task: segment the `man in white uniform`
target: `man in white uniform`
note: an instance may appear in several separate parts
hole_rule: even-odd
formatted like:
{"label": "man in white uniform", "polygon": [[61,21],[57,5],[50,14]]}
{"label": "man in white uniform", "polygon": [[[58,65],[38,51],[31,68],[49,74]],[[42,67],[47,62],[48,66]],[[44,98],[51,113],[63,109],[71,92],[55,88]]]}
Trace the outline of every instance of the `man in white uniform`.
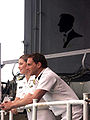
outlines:
{"label": "man in white uniform", "polygon": [[[45,58],[42,54],[36,53],[35,54],[31,54],[28,59],[27,64],[28,65],[27,68],[29,71],[30,75],[34,75],[36,76],[35,85],[35,89],[34,94],[27,93],[29,94],[24,97],[24,98],[13,103],[14,102],[10,102],[2,104],[1,107],[3,107],[4,110],[10,110],[10,109],[25,105],[28,103],[28,104],[32,103],[33,99],[38,99],[38,101],[43,97],[45,101],[56,101],[73,100],[78,100],[78,98],[74,92],[60,77],[49,68],[47,66],[47,62]],[[65,105],[59,105],[57,106],[50,106],[50,108],[56,116],[61,115],[62,115],[62,119],[60,120],[65,120],[67,119],[66,114],[66,109]],[[72,117],[73,119],[71,120],[81,120],[82,116],[82,107],[79,105],[75,106],[73,106],[72,111]]]}

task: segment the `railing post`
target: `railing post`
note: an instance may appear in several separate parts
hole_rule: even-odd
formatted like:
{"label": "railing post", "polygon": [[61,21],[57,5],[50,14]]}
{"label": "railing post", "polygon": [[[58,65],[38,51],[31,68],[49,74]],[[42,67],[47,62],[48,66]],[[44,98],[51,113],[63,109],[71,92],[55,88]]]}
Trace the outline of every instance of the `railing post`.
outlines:
{"label": "railing post", "polygon": [[1,86],[1,42],[0,44],[0,104],[1,102],[2,97]]}
{"label": "railing post", "polygon": [[[89,114],[88,105],[89,105],[88,102],[84,101],[83,108],[83,120],[89,120],[89,119],[88,112]],[[89,95],[88,93],[83,93],[83,100],[84,100],[88,99]]]}
{"label": "railing post", "polygon": [[37,99],[33,99],[33,107],[32,116],[32,120],[37,120],[37,105],[36,107],[34,103],[37,103]]}
{"label": "railing post", "polygon": [[67,103],[67,120],[72,120],[72,105],[69,103]]}
{"label": "railing post", "polygon": [[4,120],[4,110],[2,110],[0,111],[1,113],[1,120]]}
{"label": "railing post", "polygon": [[13,114],[10,110],[9,113],[9,120],[13,120]]}

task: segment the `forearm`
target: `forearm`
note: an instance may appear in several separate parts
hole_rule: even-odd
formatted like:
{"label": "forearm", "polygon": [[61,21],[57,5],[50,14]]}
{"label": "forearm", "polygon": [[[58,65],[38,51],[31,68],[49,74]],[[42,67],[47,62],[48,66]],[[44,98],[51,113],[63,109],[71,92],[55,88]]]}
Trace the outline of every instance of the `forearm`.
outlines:
{"label": "forearm", "polygon": [[33,103],[33,99],[37,99],[39,101],[42,97],[47,91],[38,89],[38,90],[35,91],[34,94],[27,93],[29,94],[27,95],[23,98],[16,101],[12,102],[12,106],[10,107],[14,108],[21,107],[21,106],[25,106],[25,105]]}
{"label": "forearm", "polygon": [[33,100],[33,96],[30,94],[29,94],[24,97],[24,98],[13,101],[12,100],[11,109],[14,108],[15,108],[27,105],[27,104],[31,104]]}

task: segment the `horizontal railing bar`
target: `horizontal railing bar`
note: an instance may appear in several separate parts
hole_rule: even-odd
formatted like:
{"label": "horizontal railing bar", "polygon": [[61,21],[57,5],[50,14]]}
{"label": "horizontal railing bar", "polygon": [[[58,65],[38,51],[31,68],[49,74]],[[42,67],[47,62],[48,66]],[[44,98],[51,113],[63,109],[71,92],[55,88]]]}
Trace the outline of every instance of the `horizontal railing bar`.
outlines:
{"label": "horizontal railing bar", "polygon": [[[77,50],[68,52],[64,52],[52,54],[49,54],[45,55],[45,58],[48,59],[60,57],[70,56],[83,54],[86,53],[90,53],[90,49],[83,49],[81,50]],[[17,63],[18,61],[18,59],[13,59],[15,60],[8,60],[1,62],[4,64],[8,64]]]}
{"label": "horizontal railing bar", "polygon": [[[54,105],[69,105],[67,104],[71,105],[75,105],[82,104],[80,105],[84,104],[83,105],[85,104],[85,100],[68,100],[66,101],[59,101],[45,102],[35,103],[31,104],[21,107],[17,108],[20,110],[21,109],[27,109],[33,107],[43,106]],[[3,112],[4,111],[0,111],[2,114]],[[13,118],[11,118],[9,117],[9,120]],[[72,115],[71,114],[71,116],[72,116]],[[12,117],[12,116],[11,115],[11,117]]]}
{"label": "horizontal railing bar", "polygon": [[25,109],[30,108],[34,105],[35,106],[42,106],[55,105],[67,105],[69,103],[73,105],[82,104],[84,104],[84,100],[70,100],[66,101],[57,101],[47,102],[43,102],[31,104],[21,107],[17,108],[20,109]]}
{"label": "horizontal railing bar", "polygon": [[3,61],[3,64],[8,64],[17,63],[18,61],[18,59],[13,59],[15,60],[9,60]]}
{"label": "horizontal railing bar", "polygon": [[48,59],[60,57],[70,56],[83,54],[86,53],[90,53],[90,49],[84,49],[80,50],[72,51],[68,52],[64,52],[52,54],[45,55],[46,59]]}
{"label": "horizontal railing bar", "polygon": [[[83,100],[69,100],[67,101],[57,101],[47,102],[43,102],[31,104],[21,107],[17,108],[20,109],[21,109],[33,107],[33,105],[36,106],[43,106],[48,105],[46,106],[51,105],[67,105],[69,103],[73,105],[82,104],[84,104],[85,101]],[[0,111],[0,112],[4,112],[5,111]]]}

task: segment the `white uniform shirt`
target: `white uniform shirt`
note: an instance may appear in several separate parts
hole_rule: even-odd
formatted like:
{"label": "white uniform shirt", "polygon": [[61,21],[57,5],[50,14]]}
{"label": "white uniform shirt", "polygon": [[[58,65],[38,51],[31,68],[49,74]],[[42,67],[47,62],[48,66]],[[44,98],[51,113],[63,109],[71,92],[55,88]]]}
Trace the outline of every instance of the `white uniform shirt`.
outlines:
{"label": "white uniform shirt", "polygon": [[[57,101],[72,100],[78,100],[78,98],[74,92],[61,78],[50,69],[48,67],[41,72],[36,80],[37,82],[38,80],[38,84],[36,84],[36,89],[42,89],[48,91],[43,97],[45,101],[49,102],[50,101]],[[50,108],[57,117],[58,115],[62,114],[62,118],[63,116],[62,120],[66,120],[66,107],[64,105],[60,106],[62,105],[58,106],[60,105],[56,106],[50,106]],[[82,107],[78,105],[78,106],[73,107],[72,113],[73,115],[73,120],[80,120],[78,119],[82,117]],[[38,77],[40,76],[40,78]],[[38,79],[39,78],[39,81]]]}
{"label": "white uniform shirt", "polygon": [[[27,81],[25,77],[24,76],[23,80],[21,80],[17,81],[17,88],[16,97],[21,98],[25,98],[23,97],[29,93],[33,94],[34,90],[35,90],[34,87],[35,76],[31,76],[29,80]],[[28,120],[32,120],[32,114],[28,108],[27,111]]]}
{"label": "white uniform shirt", "polygon": [[35,76],[31,76],[29,80],[28,79],[28,83],[25,77],[24,79],[17,82],[17,88],[16,97],[23,98],[25,98],[23,97],[29,93],[33,94],[34,90],[35,90],[34,86]]}

